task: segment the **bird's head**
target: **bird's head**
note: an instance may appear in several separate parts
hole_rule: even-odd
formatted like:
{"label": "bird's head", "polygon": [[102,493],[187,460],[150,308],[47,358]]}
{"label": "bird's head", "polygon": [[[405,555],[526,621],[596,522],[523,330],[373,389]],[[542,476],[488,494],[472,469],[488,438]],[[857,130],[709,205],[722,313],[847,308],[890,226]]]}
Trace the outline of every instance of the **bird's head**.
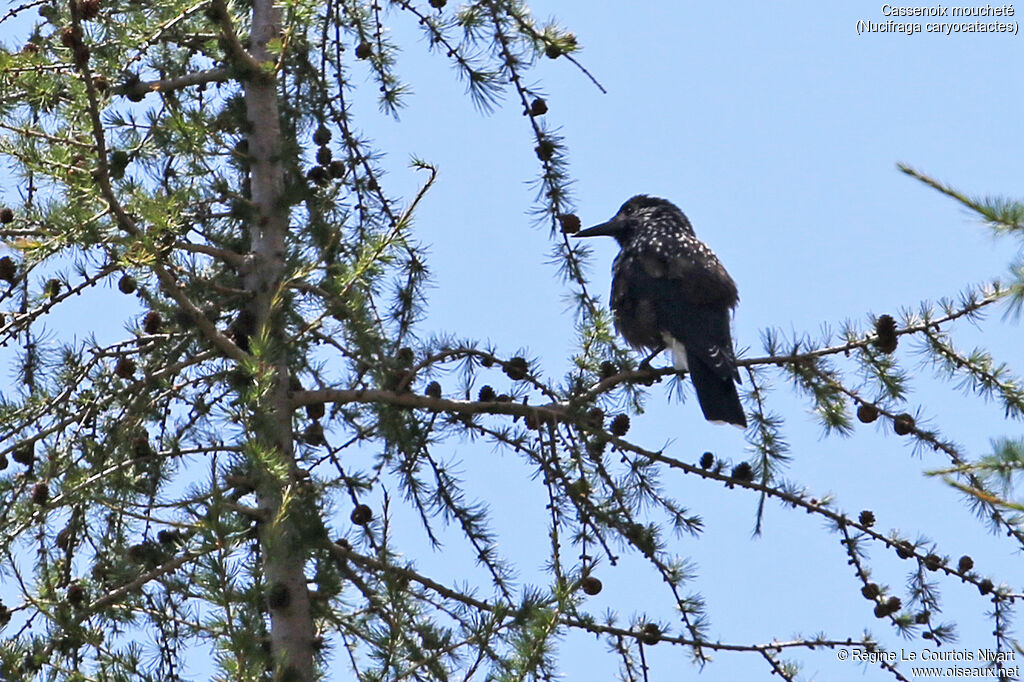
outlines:
{"label": "bird's head", "polygon": [[575,233],[574,237],[613,236],[620,246],[627,245],[638,232],[655,228],[664,229],[669,226],[692,235],[693,231],[688,220],[679,208],[665,199],[643,195],[637,195],[625,202],[619,209],[615,216],[606,222]]}

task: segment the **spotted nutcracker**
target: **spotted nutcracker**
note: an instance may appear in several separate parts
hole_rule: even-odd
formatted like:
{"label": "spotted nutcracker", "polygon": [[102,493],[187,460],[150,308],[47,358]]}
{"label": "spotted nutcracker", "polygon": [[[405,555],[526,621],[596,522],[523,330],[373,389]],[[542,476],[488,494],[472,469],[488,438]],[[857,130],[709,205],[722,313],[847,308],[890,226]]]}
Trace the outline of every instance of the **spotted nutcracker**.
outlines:
{"label": "spotted nutcracker", "polygon": [[696,237],[689,221],[680,209],[665,199],[639,195],[628,200],[610,221],[576,233],[576,237],[613,236],[621,247],[612,267],[611,305],[617,330],[631,346],[652,350],[642,367],[666,348],[671,349],[674,369],[689,372],[705,418],[710,421],[746,427],[746,418],[734,384],[740,380],[733,351],[730,328],[730,311],[739,302],[736,284],[711,250]]}

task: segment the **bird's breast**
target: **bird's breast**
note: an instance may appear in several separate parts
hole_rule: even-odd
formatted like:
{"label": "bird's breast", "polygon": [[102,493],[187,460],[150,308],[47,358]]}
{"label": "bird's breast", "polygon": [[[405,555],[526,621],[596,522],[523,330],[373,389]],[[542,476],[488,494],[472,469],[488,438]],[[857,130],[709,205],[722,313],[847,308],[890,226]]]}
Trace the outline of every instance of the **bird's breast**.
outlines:
{"label": "bird's breast", "polygon": [[662,344],[660,326],[657,317],[657,311],[654,301],[632,284],[627,276],[616,275],[613,279],[612,285],[611,306],[617,331],[629,344],[635,347],[656,348]]}

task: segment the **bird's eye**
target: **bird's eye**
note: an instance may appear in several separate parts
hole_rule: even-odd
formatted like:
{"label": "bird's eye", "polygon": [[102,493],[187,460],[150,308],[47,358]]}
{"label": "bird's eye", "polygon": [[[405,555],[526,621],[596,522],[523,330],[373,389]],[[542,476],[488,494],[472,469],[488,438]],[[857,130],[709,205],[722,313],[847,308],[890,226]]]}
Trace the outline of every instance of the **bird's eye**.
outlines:
{"label": "bird's eye", "polygon": [[622,212],[626,215],[632,215],[634,212],[634,208],[631,204],[627,204],[622,207]]}

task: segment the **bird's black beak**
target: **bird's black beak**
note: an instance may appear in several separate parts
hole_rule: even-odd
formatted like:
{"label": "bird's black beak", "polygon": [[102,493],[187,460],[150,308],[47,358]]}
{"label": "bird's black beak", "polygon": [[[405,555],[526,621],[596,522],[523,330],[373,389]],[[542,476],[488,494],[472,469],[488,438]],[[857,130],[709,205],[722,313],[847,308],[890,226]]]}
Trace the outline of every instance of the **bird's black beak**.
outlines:
{"label": "bird's black beak", "polygon": [[621,222],[614,218],[606,222],[575,233],[572,237],[581,238],[599,236],[609,236],[616,237],[621,230],[622,226]]}

